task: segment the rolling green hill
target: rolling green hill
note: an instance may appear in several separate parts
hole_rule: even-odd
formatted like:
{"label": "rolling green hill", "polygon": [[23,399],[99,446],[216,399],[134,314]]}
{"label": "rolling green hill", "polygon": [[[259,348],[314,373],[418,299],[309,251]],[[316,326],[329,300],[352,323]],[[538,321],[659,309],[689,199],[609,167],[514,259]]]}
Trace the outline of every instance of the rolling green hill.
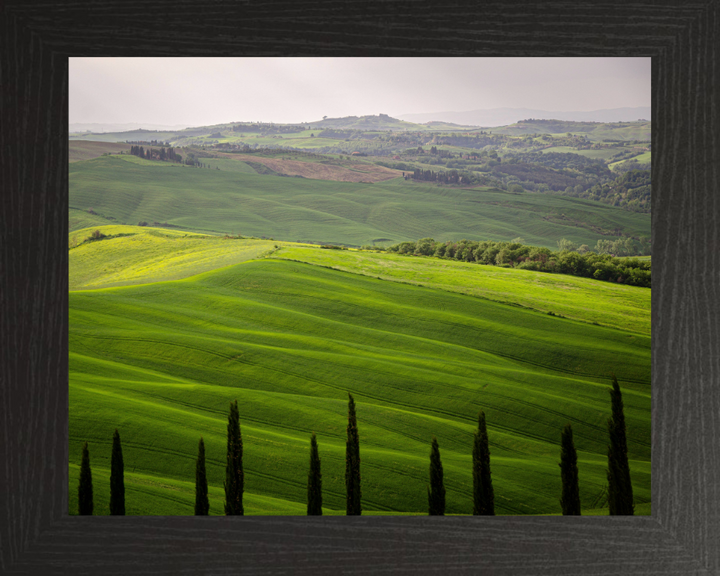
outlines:
{"label": "rolling green hill", "polygon": [[318,121],[310,123],[309,126],[313,128],[331,129],[345,129],[369,131],[408,131],[445,130],[449,129],[454,130],[472,129],[473,127],[454,125],[450,125],[446,123],[440,123],[418,124],[393,118],[385,114],[376,115],[352,116],[337,118],[328,118]]}
{"label": "rolling green hill", "polygon": [[651,121],[601,123],[597,122],[580,122],[556,120],[524,120],[508,126],[494,128],[490,130],[496,134],[520,135],[527,134],[553,134],[572,133],[586,135],[591,141],[610,140],[638,140],[649,141],[651,133]]}
{"label": "rolling green hill", "polygon": [[[212,514],[222,514],[226,422],[229,402],[238,399],[245,451],[246,511],[252,514],[304,514],[310,432],[317,432],[322,464],[325,514],[344,513],[344,462],[347,392],[354,394],[358,410],[364,513],[426,513],[430,439],[437,435],[445,470],[448,514],[472,513],[470,460],[478,410],[487,412],[496,507],[500,514],[559,513],[560,476],[558,470],[560,429],[571,421],[579,454],[581,499],[586,510],[602,508],[607,446],[606,421],[609,414],[609,372],[615,372],[623,388],[635,498],[640,510],[649,512],[650,489],[650,338],[644,330],[623,330],[620,315],[634,314],[642,324],[649,318],[649,302],[632,304],[634,295],[649,295],[649,290],[587,281],[575,284],[544,282],[551,274],[488,276],[482,266],[441,268],[445,263],[426,259],[286,246],[262,260],[246,260],[262,253],[267,243],[182,236],[165,231],[142,230],[139,234],[83,244],[71,250],[71,276],[84,288],[110,282],[103,262],[146,272],[124,277],[132,282],[166,278],[166,261],[180,255],[188,262],[177,270],[178,281],[70,292],[70,511],[77,508],[77,474],[82,442],[89,441],[98,514],[106,508],[111,434],[118,427],[123,442],[128,514],[193,514],[195,456],[200,435],[205,439]],[[577,294],[556,301],[583,321],[548,316],[540,305],[564,291]],[[580,302],[608,310],[605,326],[592,325]],[[206,259],[219,265],[234,264],[195,275]],[[531,291],[535,276],[545,284],[540,292]],[[414,278],[425,286],[406,283]]]}
{"label": "rolling green hill", "polygon": [[[69,252],[69,289],[74,290],[149,283],[184,278],[221,267],[266,255],[282,244],[269,241],[224,238],[151,227],[115,226],[110,225],[83,229],[70,234],[70,246],[74,246]],[[104,240],[91,242],[85,241],[95,229],[108,237]]]}
{"label": "rolling green hill", "polygon": [[325,250],[290,244],[273,254],[273,258],[284,258],[378,278],[456,292],[571,318],[577,320],[650,335],[650,289],[638,290],[633,286],[620,285],[567,275],[539,273],[526,270],[484,266],[472,263],[421,257],[409,257],[395,254],[352,251]]}
{"label": "rolling green hill", "polygon": [[[432,237],[439,241],[464,238],[471,240],[509,240],[521,235],[528,243],[554,248],[561,237],[593,247],[600,238],[614,239],[621,234],[635,237],[651,235],[649,214],[635,214],[587,200],[536,194],[510,194],[490,188],[461,189],[414,183],[400,178],[372,184],[250,174],[225,170],[203,170],[163,163],[147,166],[126,161],[116,155],[70,164],[69,174],[70,208],[76,210],[90,209],[118,223],[166,222],[184,230],[269,237],[289,241],[316,241],[359,246],[372,243],[390,244],[425,237]],[[87,226],[86,222],[78,221],[76,229]]]}

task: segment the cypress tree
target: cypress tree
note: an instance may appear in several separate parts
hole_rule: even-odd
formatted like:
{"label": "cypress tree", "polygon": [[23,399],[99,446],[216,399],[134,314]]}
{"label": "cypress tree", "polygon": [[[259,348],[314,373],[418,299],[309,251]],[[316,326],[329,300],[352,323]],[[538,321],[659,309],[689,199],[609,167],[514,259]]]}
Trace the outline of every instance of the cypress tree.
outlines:
{"label": "cypress tree", "polygon": [[443,468],[441,462],[438,443],[436,437],[433,437],[432,441],[430,459],[430,486],[428,490],[429,515],[444,515],[445,511],[445,491],[443,477]]}
{"label": "cypress tree", "polygon": [[225,503],[225,515],[244,515],[243,502],[244,478],[242,458],[243,454],[243,447],[239,422],[239,414],[236,399],[235,402],[230,404],[230,411],[228,419],[227,434],[227,457],[225,487],[226,500]]}
{"label": "cypress tree", "polygon": [[321,465],[318,450],[317,442],[315,433],[313,431],[311,439],[310,466],[308,476],[308,492],[307,515],[322,515],[322,484]]}
{"label": "cypress tree", "polygon": [[634,515],[633,496],[627,450],[626,429],[622,396],[616,377],[612,376],[612,389],[610,390],[612,410],[612,416],[608,421],[608,428],[610,440],[608,451],[608,468],[607,472],[608,484],[608,498],[610,515]]}
{"label": "cypress tree", "polygon": [[473,457],[473,490],[474,498],[473,515],[495,515],[494,506],[494,494],[491,477],[490,464],[490,455],[485,415],[483,411],[479,412],[478,429],[474,436]]}
{"label": "cypress tree", "polygon": [[209,511],[208,489],[206,473],[205,458],[205,450],[203,438],[201,437],[198,448],[198,455],[196,463],[196,488],[195,511],[195,515],[208,515]]}
{"label": "cypress tree", "polygon": [[348,419],[346,449],[346,470],[345,474],[346,488],[346,515],[361,515],[361,497],[360,474],[359,439],[358,433],[354,401],[352,396],[348,393],[349,399]]}
{"label": "cypress tree", "polygon": [[88,443],[86,441],[83,446],[78,491],[78,511],[79,515],[92,515],[94,506],[93,501],[93,494],[92,477],[89,459]]}
{"label": "cypress tree", "polygon": [[124,469],[122,451],[119,433],[117,429],[114,430],[111,461],[110,496],[110,515],[125,515]]}
{"label": "cypress tree", "polygon": [[559,465],[561,469],[562,492],[560,501],[563,515],[580,515],[581,511],[579,491],[577,460],[577,454],[574,445],[572,429],[569,423],[564,426],[561,435],[561,461]]}

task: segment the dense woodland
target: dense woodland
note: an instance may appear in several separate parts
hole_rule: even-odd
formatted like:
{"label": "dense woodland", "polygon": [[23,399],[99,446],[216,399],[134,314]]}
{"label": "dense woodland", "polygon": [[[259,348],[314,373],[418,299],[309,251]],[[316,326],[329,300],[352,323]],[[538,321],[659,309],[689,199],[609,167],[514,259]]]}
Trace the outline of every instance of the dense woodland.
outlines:
{"label": "dense woodland", "polygon": [[150,147],[144,148],[141,146],[131,146],[130,153],[131,154],[144,159],[174,162],[181,163],[183,157],[176,153],[172,147],[167,148],[163,147],[159,149]]}

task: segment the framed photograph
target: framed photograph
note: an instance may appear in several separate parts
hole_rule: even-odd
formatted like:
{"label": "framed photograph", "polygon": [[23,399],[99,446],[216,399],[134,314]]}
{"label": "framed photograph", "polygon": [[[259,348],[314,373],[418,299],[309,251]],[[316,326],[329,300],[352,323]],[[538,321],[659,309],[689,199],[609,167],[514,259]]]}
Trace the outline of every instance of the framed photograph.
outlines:
{"label": "framed photograph", "polygon": [[[710,574],[719,567],[713,476],[717,468],[717,396],[713,389],[717,304],[713,302],[717,117],[716,46],[717,4],[650,4],[627,7],[546,6],[468,14],[450,6],[455,33],[439,32],[429,15],[409,14],[397,4],[319,14],[311,22],[298,6],[206,9],[212,32],[196,23],[181,6],[136,25],[121,8],[39,10],[12,4],[3,8],[3,92],[8,198],[4,219],[3,401],[4,455],[0,565],[7,574],[48,573],[372,573],[390,571],[525,574]],[[273,117],[256,106],[254,118],[194,114],[174,122],[160,111],[193,90],[199,107],[219,111],[243,87],[228,80],[232,62],[252,63],[263,72],[244,69],[248,87],[280,110],[289,99],[308,110],[306,117]],[[556,117],[572,110],[573,90],[589,96],[613,81],[607,68],[593,76],[591,64],[604,62],[625,73],[625,98],[652,75],[652,102],[635,117]],[[510,91],[531,90],[538,104],[520,119],[441,115],[429,103],[449,89],[455,111],[471,110],[458,96],[479,89],[478,75],[493,83],[513,109]],[[114,94],[93,99],[111,127],[72,115],[78,77],[97,95],[101,83],[142,107],[143,74],[151,116],[137,114],[142,126],[130,127]],[[542,65],[554,61],[546,75],[562,88],[555,113],[543,96]],[[385,110],[368,110],[379,76],[389,85]],[[476,62],[506,62],[505,76],[475,67]],[[417,106],[404,113],[393,98],[410,102],[415,90]],[[594,110],[622,107],[608,95]],[[657,276],[650,301],[650,248]],[[326,80],[327,101],[312,94]]]}

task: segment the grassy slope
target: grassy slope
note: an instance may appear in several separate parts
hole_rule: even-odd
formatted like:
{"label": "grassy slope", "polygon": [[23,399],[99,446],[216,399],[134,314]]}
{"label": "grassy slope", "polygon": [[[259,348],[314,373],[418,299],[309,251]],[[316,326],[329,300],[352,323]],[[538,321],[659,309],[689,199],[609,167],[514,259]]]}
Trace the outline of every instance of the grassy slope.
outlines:
{"label": "grassy slope", "polygon": [[650,290],[566,275],[541,273],[439,259],[353,251],[326,250],[295,245],[288,245],[272,255],[277,258],[285,258],[384,279],[446,290],[526,307],[544,312],[549,312],[581,321],[619,328],[650,336]]}
{"label": "grassy slope", "polygon": [[[141,284],[186,278],[221,267],[264,256],[298,261],[381,279],[418,285],[469,295],[558,315],[588,323],[594,323],[646,335],[650,334],[650,290],[558,274],[547,274],[446,260],[351,250],[327,250],[300,244],[248,239],[238,240],[149,227],[123,226],[103,226],[84,229],[70,234],[70,245],[77,241],[79,245],[70,251],[70,290]],[[111,237],[98,242],[81,243],[96,229]]]}
{"label": "grassy slope", "polygon": [[396,180],[373,184],[335,182],[237,173],[227,171],[186,169],[171,165],[149,167],[112,157],[102,157],[90,161],[73,163],[70,168],[70,207],[80,209],[92,207],[99,213],[116,218],[118,222],[133,224],[141,220],[167,222],[190,230],[240,233],[255,236],[263,235],[290,241],[308,240],[361,245],[382,238],[395,242],[430,236],[439,239],[509,240],[520,235],[529,243],[555,248],[557,240],[563,237],[592,246],[603,236],[595,230],[599,228],[608,231],[618,229],[631,236],[650,235],[650,215],[633,213],[584,200],[534,194],[513,195],[495,191],[453,189]]}
{"label": "grassy slope", "polygon": [[[227,239],[152,227],[120,226],[103,226],[84,229],[70,234],[70,246],[77,240],[79,245],[69,251],[69,290],[87,289],[134,284],[142,284],[184,278],[220,267],[238,263],[267,254],[280,244],[271,241]],[[98,241],[82,243],[96,228],[108,236],[127,235]]]}
{"label": "grassy slope", "polygon": [[640,164],[647,164],[651,163],[652,153],[648,151],[640,154],[637,156],[626,159],[616,162],[614,162],[608,165],[611,169],[615,169],[617,166],[621,165],[626,162],[637,162]]}
{"label": "grassy slope", "polygon": [[494,127],[488,130],[497,134],[520,135],[524,134],[545,133],[555,134],[568,133],[586,135],[591,141],[598,141],[607,139],[618,140],[650,140],[651,132],[651,121],[641,122],[605,123],[562,121],[548,122],[541,121],[537,122],[529,122],[519,122],[515,124],[502,127]]}
{"label": "grassy slope", "polygon": [[71,232],[81,230],[88,228],[95,228],[108,225],[112,225],[113,221],[97,214],[90,214],[87,209],[81,210],[73,208],[69,208],[69,229]]}
{"label": "grassy slope", "polygon": [[70,510],[76,507],[77,467],[82,441],[89,440],[99,502],[109,466],[110,440],[115,426],[121,430],[133,509],[138,513],[192,513],[193,469],[199,435],[205,437],[213,512],[221,513],[225,428],[228,402],[238,397],[245,443],[248,513],[303,513],[309,433],[318,432],[327,512],[343,510],[344,440],[348,390],[357,397],[363,465],[364,509],[378,511],[425,512],[429,437],[438,435],[445,469],[449,513],[471,513],[469,459],[476,412],[482,408],[488,416],[497,507],[500,513],[557,513],[560,477],[557,473],[559,429],[572,420],[580,456],[581,498],[591,509],[605,484],[605,420],[608,414],[607,372],[615,369],[624,388],[636,501],[649,501],[650,465],[649,338],[614,329],[593,326],[446,291],[389,282],[290,261],[266,260],[237,265],[176,282],[70,293],[70,381]]}

